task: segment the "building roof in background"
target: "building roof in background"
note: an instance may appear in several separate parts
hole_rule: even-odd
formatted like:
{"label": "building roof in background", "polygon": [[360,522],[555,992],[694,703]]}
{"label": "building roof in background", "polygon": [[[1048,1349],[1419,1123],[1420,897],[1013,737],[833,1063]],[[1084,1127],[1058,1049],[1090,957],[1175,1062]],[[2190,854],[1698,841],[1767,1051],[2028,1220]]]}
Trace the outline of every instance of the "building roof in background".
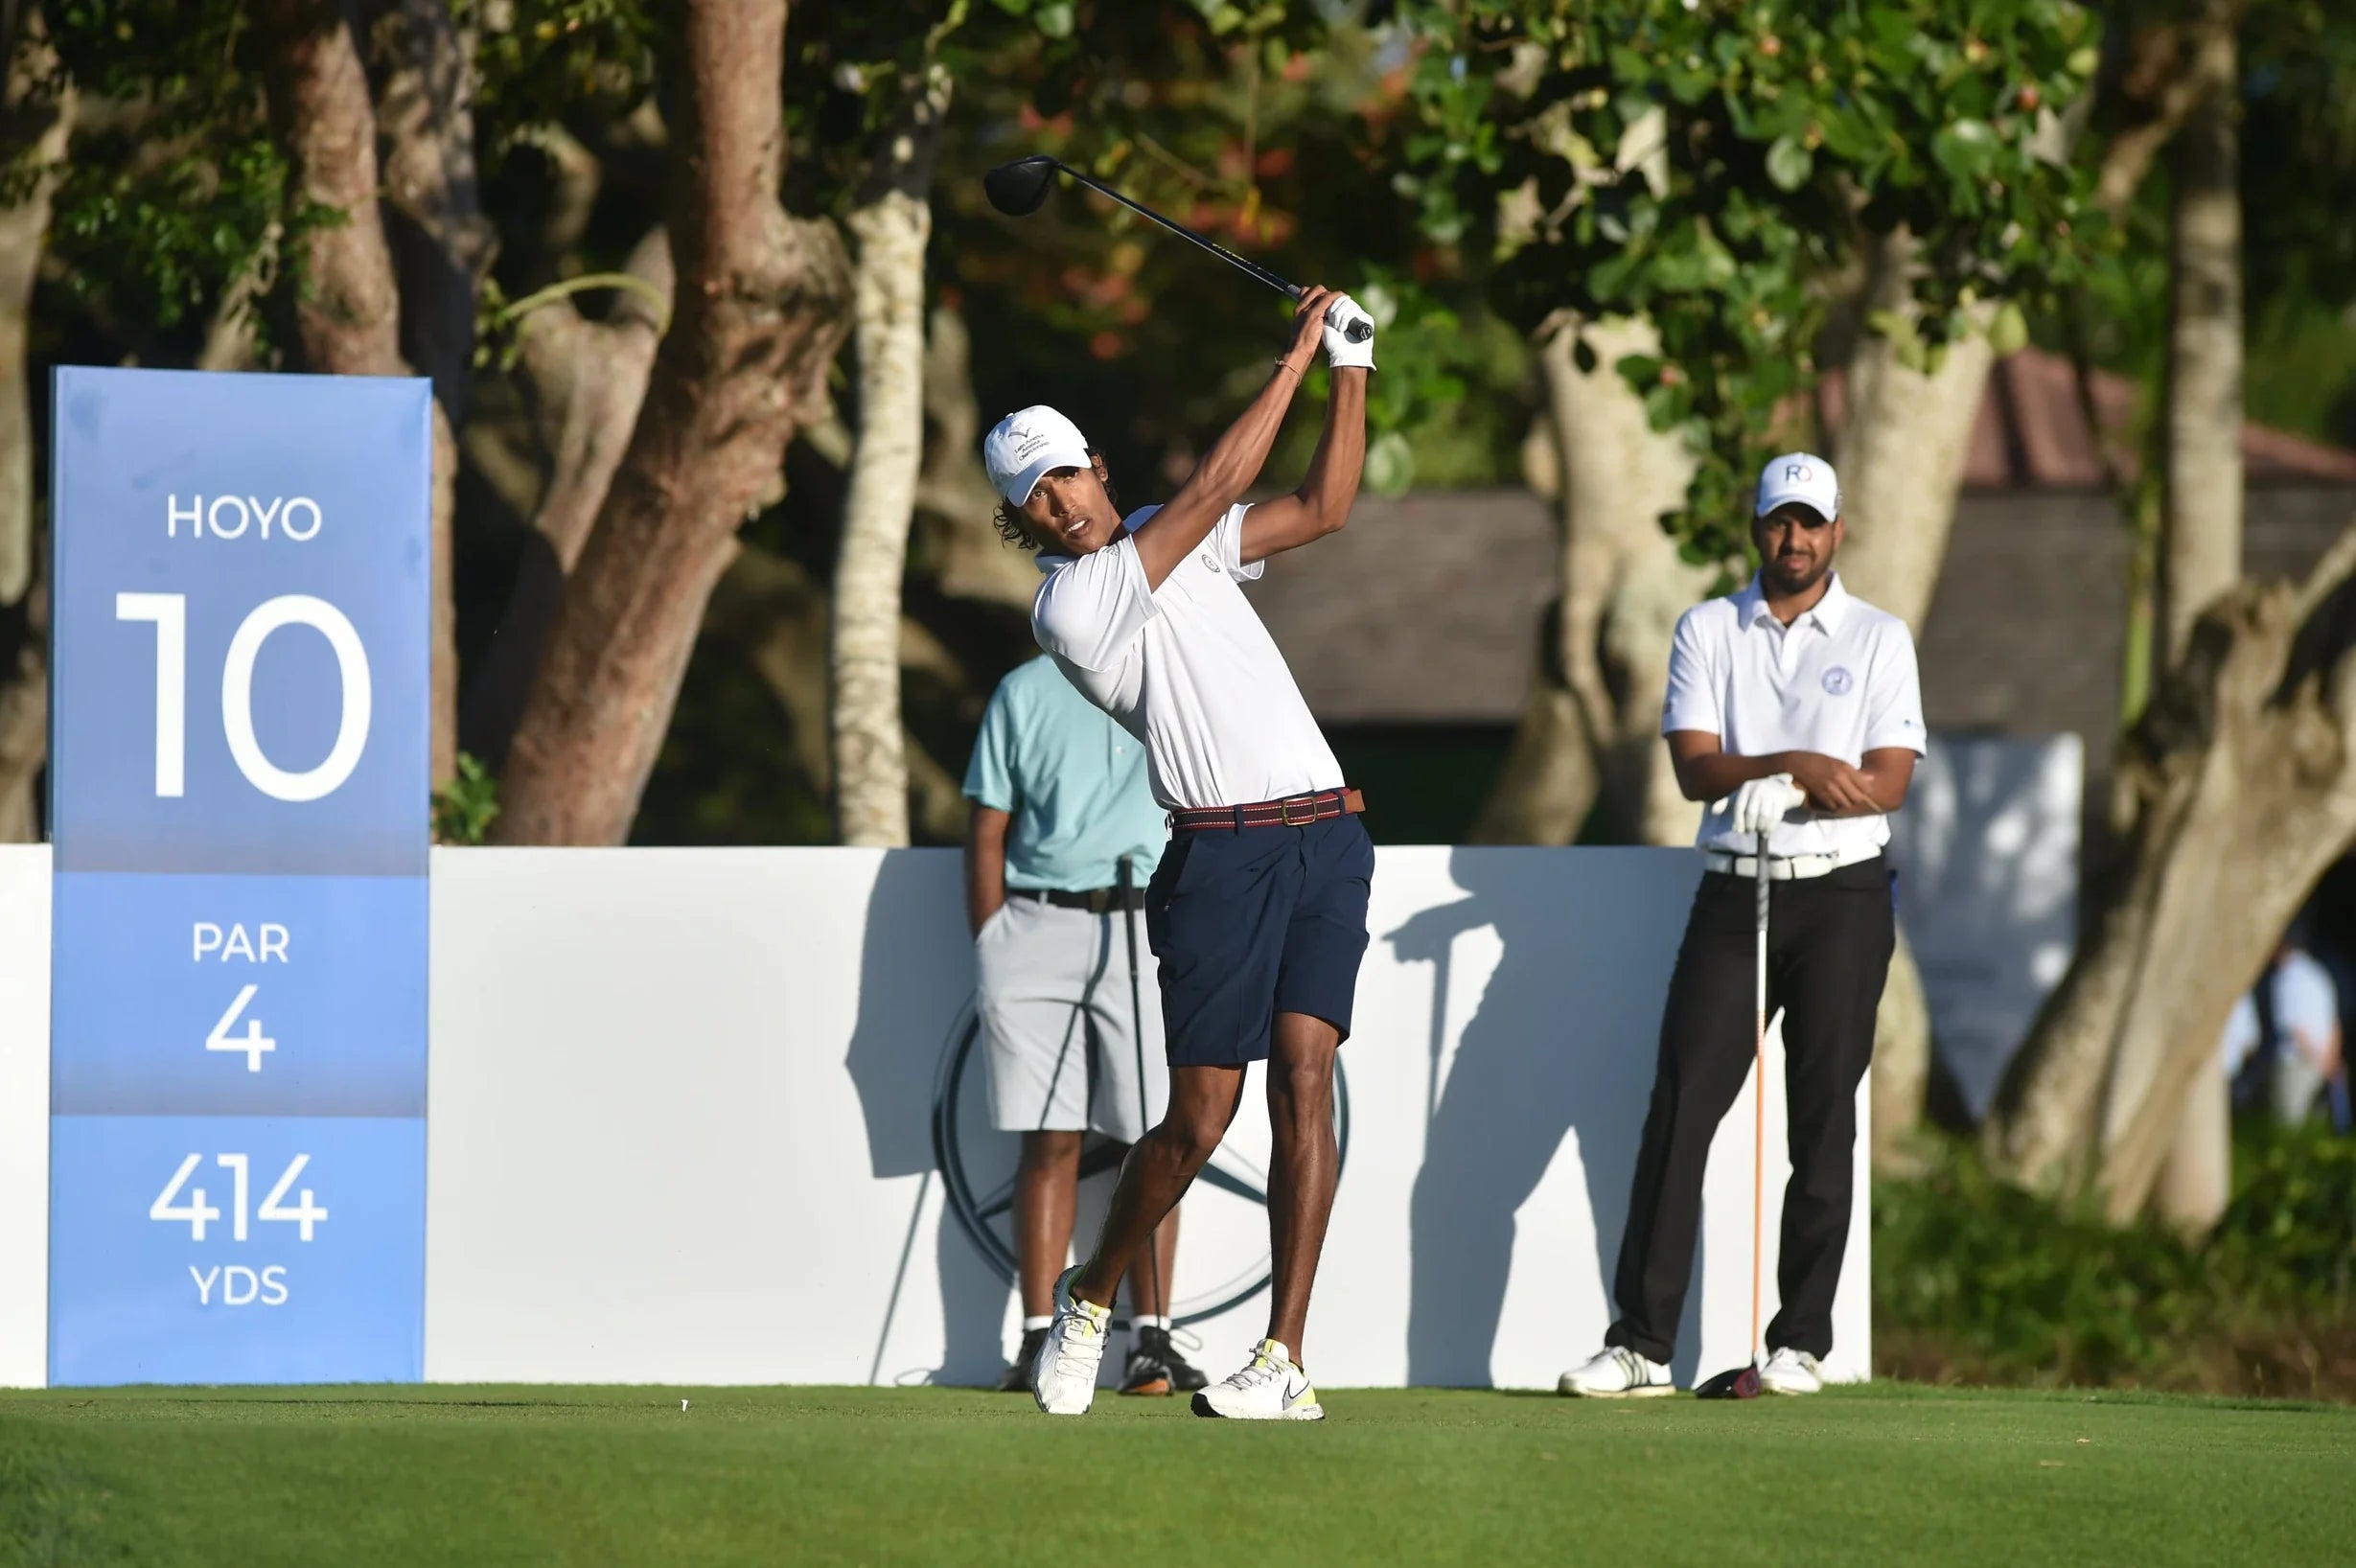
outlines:
{"label": "building roof in background", "polygon": [[[1995,366],[1973,430],[1965,473],[1966,490],[2098,489],[2108,484],[2101,456],[2081,402],[2073,364],[2063,357],[2028,348],[1999,360]],[[2356,453],[2265,427],[2245,424],[2241,442],[2247,480],[2252,485],[2356,484]],[[2134,476],[2140,458],[2124,438],[2132,423],[2138,388],[2129,379],[2100,370],[2092,375],[2090,399],[2123,475]],[[1818,413],[1825,429],[1838,429],[1847,412],[1845,374],[1836,369],[1818,383]]]}
{"label": "building roof in background", "polygon": [[[1314,711],[1327,723],[1511,725],[1518,717],[1536,664],[1539,620],[1554,593],[1559,544],[1549,504],[1527,490],[1486,490],[1361,498],[1349,529],[1300,553],[1276,558],[1251,593]],[[1960,502],[1951,548],[1921,639],[1927,718],[1934,728],[2102,735],[2116,713],[2130,540],[2107,493],[2045,490],[1969,492]],[[2351,497],[2345,486],[2276,486],[2252,492],[2245,532],[2246,567],[2261,578],[2304,572],[2349,523]]]}
{"label": "building roof in background", "polygon": [[[2032,349],[1998,361],[1977,419],[1954,542],[1923,636],[1927,717],[1934,727],[1992,728],[2018,734],[2106,731],[2116,709],[2128,543],[2080,406],[2070,363]],[[1538,620],[1554,595],[1559,545],[1550,503],[1525,489],[1497,489],[1360,497],[1349,529],[1299,555],[1278,558],[1252,592],[1315,713],[1338,725],[1511,724],[1518,717],[1536,664]],[[2244,545],[2249,570],[2263,577],[2303,572],[2347,523],[2356,453],[2248,425],[2242,442],[2252,492]],[[2092,397],[2106,428],[2124,429],[2136,392],[2124,378],[2097,375]],[[1829,423],[1845,411],[1845,383],[1831,377],[1818,393]]]}

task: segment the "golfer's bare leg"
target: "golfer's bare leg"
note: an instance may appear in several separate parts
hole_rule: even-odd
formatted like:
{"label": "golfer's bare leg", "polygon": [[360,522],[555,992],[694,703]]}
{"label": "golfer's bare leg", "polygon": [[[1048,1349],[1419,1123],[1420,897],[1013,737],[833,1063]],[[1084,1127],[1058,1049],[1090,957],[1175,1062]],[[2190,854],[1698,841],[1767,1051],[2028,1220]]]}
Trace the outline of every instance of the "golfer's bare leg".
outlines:
{"label": "golfer's bare leg", "polygon": [[1280,1012],[1267,1064],[1267,1248],[1275,1258],[1267,1311],[1267,1336],[1293,1352],[1293,1361],[1308,1366],[1300,1347],[1310,1314],[1310,1285],[1317,1282],[1317,1255],[1324,1252],[1324,1230],[1333,1215],[1333,1185],[1341,1168],[1341,1150],[1333,1142],[1333,1058],[1341,1048],[1341,1030],[1307,1012]]}
{"label": "golfer's bare leg", "polygon": [[1094,1304],[1110,1305],[1121,1279],[1158,1226],[1169,1213],[1225,1135],[1239,1104],[1245,1071],[1241,1067],[1172,1067],[1167,1113],[1163,1120],[1133,1146],[1125,1162],[1095,1252],[1074,1280],[1074,1295]]}
{"label": "golfer's bare leg", "polygon": [[1173,1208],[1154,1233],[1154,1244],[1150,1261],[1143,1253],[1128,1274],[1127,1288],[1133,1313],[1166,1317],[1170,1312],[1171,1287],[1181,1211]]}
{"label": "golfer's bare leg", "polygon": [[1272,1253],[1272,1303],[1268,1337],[1285,1345],[1298,1364],[1305,1366],[1303,1343],[1309,1299],[1336,1189],[1338,1159],[1332,1111],[1333,1071],[1341,1038],[1333,1025],[1301,1013],[1279,1013],[1275,1020],[1267,1076],[1272,1155],[1268,1197]]}
{"label": "golfer's bare leg", "polygon": [[1052,1313],[1052,1285],[1066,1265],[1075,1217],[1077,1170],[1083,1134],[1076,1131],[1032,1131],[1022,1134],[1015,1184],[1013,1211],[1018,1263],[1018,1285],[1023,1314],[1029,1319]]}

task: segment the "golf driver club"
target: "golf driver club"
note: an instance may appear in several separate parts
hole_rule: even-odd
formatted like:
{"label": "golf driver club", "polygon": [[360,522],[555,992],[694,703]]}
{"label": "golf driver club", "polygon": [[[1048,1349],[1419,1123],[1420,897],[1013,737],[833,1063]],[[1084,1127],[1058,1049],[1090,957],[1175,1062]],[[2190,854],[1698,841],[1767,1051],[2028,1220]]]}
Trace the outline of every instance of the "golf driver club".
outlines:
{"label": "golf driver club", "polygon": [[[1060,162],[1050,154],[1034,154],[993,168],[983,175],[984,192],[993,208],[1009,217],[1026,217],[1037,211],[1045,202],[1057,172],[1064,174],[1225,261],[1293,300],[1300,300],[1302,288],[1265,268]],[[1364,342],[1374,330],[1370,322],[1358,319],[1344,329],[1350,342]]]}
{"label": "golf driver club", "polygon": [[1758,832],[1755,852],[1755,1028],[1754,1050],[1754,1167],[1751,1239],[1751,1303],[1748,1348],[1751,1353],[1746,1366],[1715,1375],[1696,1390],[1698,1397],[1741,1399],[1757,1398],[1763,1391],[1759,1368],[1765,1122],[1765,1037],[1767,1021],[1768,924],[1770,897],[1768,832],[1765,827]]}

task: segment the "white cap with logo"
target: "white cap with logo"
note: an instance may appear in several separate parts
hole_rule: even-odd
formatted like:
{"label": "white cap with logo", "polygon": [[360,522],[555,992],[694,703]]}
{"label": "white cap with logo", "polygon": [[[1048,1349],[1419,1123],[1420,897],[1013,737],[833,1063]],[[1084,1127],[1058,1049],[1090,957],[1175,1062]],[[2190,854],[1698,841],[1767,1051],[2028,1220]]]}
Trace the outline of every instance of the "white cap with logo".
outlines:
{"label": "white cap with logo", "polygon": [[1765,518],[1782,505],[1799,503],[1828,521],[1840,516],[1841,495],[1834,469],[1827,461],[1808,452],[1790,452],[1770,460],[1762,470],[1758,484],[1755,516]]}
{"label": "white cap with logo", "polygon": [[1047,405],[1031,405],[1005,416],[985,436],[982,446],[984,463],[993,488],[1018,509],[1028,501],[1042,475],[1063,467],[1086,468],[1090,465],[1087,443],[1076,426],[1060,412]]}

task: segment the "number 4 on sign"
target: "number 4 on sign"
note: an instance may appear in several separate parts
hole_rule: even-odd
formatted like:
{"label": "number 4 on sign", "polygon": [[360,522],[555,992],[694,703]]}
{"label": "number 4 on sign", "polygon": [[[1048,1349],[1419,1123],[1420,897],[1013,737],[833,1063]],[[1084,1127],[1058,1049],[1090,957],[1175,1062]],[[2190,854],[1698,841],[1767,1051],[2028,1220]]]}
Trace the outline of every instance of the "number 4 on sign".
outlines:
{"label": "number 4 on sign", "polygon": [[282,1201],[289,1188],[309,1163],[309,1154],[297,1154],[274,1186],[265,1197],[256,1214],[262,1220],[298,1223],[300,1241],[307,1242],[313,1240],[313,1227],[329,1217],[327,1210],[314,1205],[312,1189],[306,1188],[300,1190],[298,1207],[287,1209]]}
{"label": "number 4 on sign", "polygon": [[248,1072],[257,1072],[261,1070],[263,1053],[276,1049],[276,1040],[264,1035],[258,1019],[246,1020],[246,1032],[242,1036],[231,1037],[227,1031],[240,1018],[258,991],[257,984],[247,983],[243,986],[230,1005],[206,1037],[205,1048],[208,1051],[243,1052],[247,1054]]}

